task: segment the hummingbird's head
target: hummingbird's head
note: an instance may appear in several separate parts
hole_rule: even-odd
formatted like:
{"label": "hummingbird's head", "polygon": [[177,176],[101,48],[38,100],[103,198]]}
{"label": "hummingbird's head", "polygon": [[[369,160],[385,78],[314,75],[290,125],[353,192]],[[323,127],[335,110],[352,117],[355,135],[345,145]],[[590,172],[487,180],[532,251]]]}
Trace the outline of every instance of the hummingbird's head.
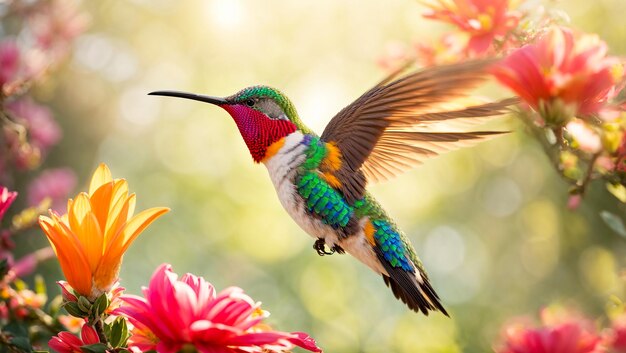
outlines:
{"label": "hummingbird's head", "polygon": [[151,92],[150,95],[158,95],[176,97],[196,100],[216,105],[227,111],[233,118],[255,162],[259,162],[268,157],[268,147],[297,130],[305,129],[300,121],[293,105],[287,97],[278,90],[267,86],[253,86],[244,89],[229,97],[222,98],[172,91],[161,91]]}

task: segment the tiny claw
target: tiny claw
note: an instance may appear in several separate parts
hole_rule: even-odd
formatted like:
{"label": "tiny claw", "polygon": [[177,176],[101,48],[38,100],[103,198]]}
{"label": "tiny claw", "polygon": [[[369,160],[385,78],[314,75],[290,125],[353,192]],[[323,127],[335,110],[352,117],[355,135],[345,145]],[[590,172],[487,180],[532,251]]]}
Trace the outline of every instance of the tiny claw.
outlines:
{"label": "tiny claw", "polygon": [[[313,245],[313,248],[318,252],[316,253],[320,256],[331,255],[335,253],[336,249],[334,249],[338,246],[333,247],[330,252],[326,251],[326,247],[325,240],[322,238],[318,238]],[[343,251],[344,250],[340,248],[342,253]]]}
{"label": "tiny claw", "polygon": [[332,249],[332,252],[335,252],[339,254],[345,254],[345,250],[343,248],[338,245],[334,245]]}

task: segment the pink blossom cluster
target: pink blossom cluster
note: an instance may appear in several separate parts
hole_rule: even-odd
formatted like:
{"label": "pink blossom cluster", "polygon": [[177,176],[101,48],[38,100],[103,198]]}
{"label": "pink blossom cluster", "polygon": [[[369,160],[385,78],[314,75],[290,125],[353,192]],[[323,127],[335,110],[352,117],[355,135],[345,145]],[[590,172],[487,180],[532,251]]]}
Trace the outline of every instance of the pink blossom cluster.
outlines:
{"label": "pink blossom cluster", "polygon": [[75,1],[52,0],[25,1],[10,1],[1,17],[20,23],[14,32],[5,33],[0,41],[0,124],[3,143],[0,147],[0,182],[10,183],[13,170],[21,171],[34,169],[40,166],[50,149],[60,141],[62,132],[54,117],[51,109],[37,101],[33,96],[29,95],[31,87],[45,80],[50,72],[56,68],[68,56],[74,39],[85,30],[88,20],[87,16],[79,10]]}
{"label": "pink blossom cluster", "polygon": [[490,69],[497,81],[521,99],[518,115],[527,125],[555,163],[555,169],[572,184],[568,206],[573,209],[579,206],[590,182],[597,179],[606,179],[610,191],[622,202],[626,201],[626,183],[626,105],[624,99],[624,61],[618,57],[610,55],[608,46],[598,35],[582,33],[557,24],[558,20],[547,15],[545,11],[538,15],[522,1],[498,0],[420,0],[427,8],[424,18],[445,22],[455,28],[432,43],[418,42],[410,46],[402,43],[392,43],[378,63],[384,70],[393,71],[412,61],[425,66],[451,63],[478,58],[502,58]]}
{"label": "pink blossom cluster", "polygon": [[[522,25],[527,14],[517,9],[517,1],[503,0],[420,0],[419,2],[427,8],[423,15],[424,18],[444,22],[452,26],[453,30],[444,33],[433,40],[425,41],[417,41],[410,45],[390,45],[384,55],[377,61],[383,69],[393,71],[404,63],[413,61],[422,66],[428,66],[446,64],[468,59],[493,56],[517,47],[532,40],[535,35],[533,31]],[[548,23],[550,18],[542,19],[541,23]]]}
{"label": "pink blossom cluster", "polygon": [[0,135],[0,186],[0,260],[6,261],[10,269],[10,278],[15,279],[31,273],[38,262],[50,257],[53,253],[49,248],[38,250],[16,261],[13,255],[14,235],[35,224],[37,215],[50,206],[60,211],[64,210],[66,197],[76,184],[76,178],[72,170],[65,168],[49,169],[36,176],[20,194],[25,196],[19,200],[27,208],[15,214],[14,218],[2,221],[9,207],[17,197],[17,193],[6,188],[14,183],[15,173],[37,169],[50,151],[61,139],[63,133],[50,108],[36,101],[29,89],[47,78],[47,74],[57,67],[68,54],[75,37],[83,31],[87,23],[87,17],[78,10],[77,3],[71,1],[51,0],[47,1],[12,1],[6,5],[1,16],[17,24],[11,27],[15,32],[4,33],[0,43]]}
{"label": "pink blossom cluster", "polygon": [[[21,278],[33,273],[39,263],[54,256],[52,247],[45,247],[20,256],[15,255],[16,242],[30,242],[22,233],[36,225],[38,216],[50,206],[63,212],[68,193],[74,189],[77,180],[72,170],[65,168],[48,169],[37,175],[36,171],[62,137],[62,131],[54,116],[52,109],[39,101],[30,89],[48,79],[53,72],[68,56],[75,38],[84,31],[88,20],[83,12],[79,11],[77,2],[62,0],[16,0],[3,3],[0,19],[12,25],[3,26],[0,42],[0,142],[0,236],[0,347],[8,346],[10,351],[22,351],[24,337],[13,337],[2,330],[6,324],[42,326],[53,324],[54,320],[44,312],[46,302],[45,285],[37,278],[35,288],[29,289]],[[26,175],[34,175],[23,190],[13,191],[14,185],[23,183]]]}
{"label": "pink blossom cluster", "polygon": [[494,349],[496,353],[547,353],[552,352],[585,353],[617,353],[626,352],[626,312],[611,320],[610,325],[603,329],[599,328],[598,321],[593,321],[574,310],[561,307],[550,307],[543,309],[540,313],[540,324],[535,326],[529,318],[522,318],[514,320],[504,327],[501,340]]}
{"label": "pink blossom cluster", "polygon": [[616,190],[615,195],[621,194],[626,182],[623,163],[626,128],[626,110],[618,97],[623,89],[624,77],[624,64],[616,57],[608,55],[608,46],[596,35],[581,33],[562,27],[551,27],[533,43],[515,50],[493,68],[493,74],[500,83],[519,96],[524,103],[519,114],[528,124],[531,129],[540,131],[534,135],[541,138],[547,135],[540,130],[547,130],[553,134],[555,142],[543,141],[543,145],[552,144],[557,148],[545,150],[549,154],[558,153],[552,158],[562,161],[556,168],[574,184],[568,204],[570,208],[578,207],[590,181],[603,178],[613,185],[609,190]]}

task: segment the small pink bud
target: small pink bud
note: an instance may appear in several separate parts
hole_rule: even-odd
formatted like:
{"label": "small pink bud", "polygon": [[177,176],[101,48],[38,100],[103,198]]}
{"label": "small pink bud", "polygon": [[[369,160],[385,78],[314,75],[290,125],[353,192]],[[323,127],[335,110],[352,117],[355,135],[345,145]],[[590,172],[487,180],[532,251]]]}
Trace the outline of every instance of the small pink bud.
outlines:
{"label": "small pink bud", "polygon": [[65,281],[58,281],[56,282],[61,288],[62,292],[62,296],[65,301],[72,302],[77,302],[78,298],[73,294],[72,295],[73,290],[69,284]]}
{"label": "small pink bud", "polygon": [[82,341],[86,344],[93,344],[98,343],[100,342],[98,334],[96,330],[92,327],[86,324],[82,326],[81,333],[81,337]]}
{"label": "small pink bud", "polygon": [[570,195],[567,205],[568,209],[572,210],[576,210],[579,206],[582,200],[582,198],[580,194],[576,194],[574,195]]}

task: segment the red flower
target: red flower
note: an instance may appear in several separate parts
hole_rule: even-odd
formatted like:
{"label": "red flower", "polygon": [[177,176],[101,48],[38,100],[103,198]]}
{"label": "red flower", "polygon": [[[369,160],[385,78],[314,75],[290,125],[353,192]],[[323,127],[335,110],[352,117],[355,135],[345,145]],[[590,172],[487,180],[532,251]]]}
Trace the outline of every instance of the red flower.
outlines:
{"label": "red flower", "polygon": [[531,327],[527,324],[521,323],[510,325],[504,329],[504,344],[495,352],[500,353],[600,353],[605,352],[601,337],[595,330],[592,323],[588,320],[575,314],[558,312],[556,316],[554,311],[544,309],[541,314],[542,327]]}
{"label": "red flower", "polygon": [[546,122],[558,125],[562,125],[574,115],[589,115],[597,113],[611,95],[616,84],[622,76],[622,67],[617,58],[607,56],[607,45],[596,36],[587,34],[575,36],[569,29],[554,27],[535,44],[525,46],[515,51],[493,69],[494,74],[501,83],[511,89],[533,108],[539,111]]}
{"label": "red flower", "polygon": [[449,22],[468,34],[470,37],[467,48],[470,53],[475,54],[481,54],[487,52],[495,39],[499,40],[503,39],[508,32],[517,26],[520,16],[515,12],[509,11],[509,0],[421,0],[421,2],[431,9],[423,17]]}
{"label": "red flower", "polygon": [[100,342],[98,335],[94,328],[86,324],[82,326],[81,333],[81,338],[78,337],[68,332],[60,332],[57,336],[53,336],[48,343],[49,347],[59,353],[84,353],[79,347],[86,345],[95,344]]}
{"label": "red flower", "polygon": [[626,315],[622,315],[613,320],[611,329],[608,340],[611,352],[618,353],[626,353]]}
{"label": "red flower", "polygon": [[256,303],[239,288],[234,287],[228,288],[217,294],[213,286],[202,278],[187,273],[180,280],[168,264],[163,264],[155,272],[150,281],[149,287],[143,290],[145,298],[129,295],[120,297],[125,304],[112,313],[127,316],[134,327],[130,341],[130,346],[143,351],[155,349],[162,353],[176,352],[186,345],[193,345],[200,352],[241,353],[264,352],[285,352],[296,346],[315,352],[321,352],[314,340],[304,333],[291,333],[268,330],[266,326],[260,324],[265,315]]}

